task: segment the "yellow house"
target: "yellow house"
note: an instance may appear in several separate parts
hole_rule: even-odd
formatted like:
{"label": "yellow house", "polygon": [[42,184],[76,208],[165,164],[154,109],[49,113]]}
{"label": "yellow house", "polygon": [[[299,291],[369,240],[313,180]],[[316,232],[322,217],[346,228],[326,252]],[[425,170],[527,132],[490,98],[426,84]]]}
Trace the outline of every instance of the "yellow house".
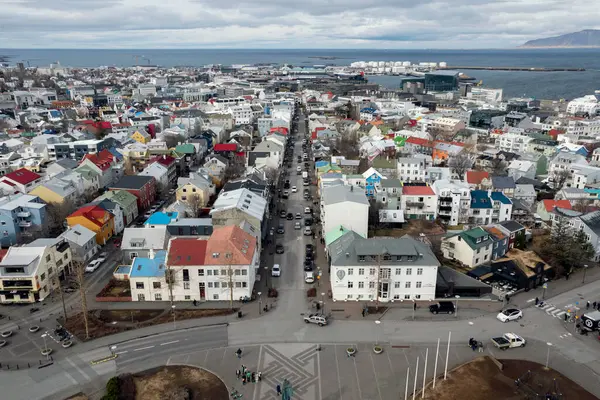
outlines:
{"label": "yellow house", "polygon": [[91,205],[80,208],[66,218],[67,224],[71,227],[79,224],[91,230],[96,233],[96,242],[100,245],[105,245],[112,236],[114,232],[114,217],[111,213],[96,205]]}
{"label": "yellow house", "polygon": [[136,130],[131,136],[132,139],[138,142],[143,144],[147,144],[151,140],[151,136],[147,132],[141,131],[143,132]]}
{"label": "yellow house", "polygon": [[77,191],[73,182],[60,180],[60,179],[53,178],[42,185],[36,187],[29,193],[39,197],[47,203],[63,204],[65,200],[75,202],[77,201]]}
{"label": "yellow house", "polygon": [[208,181],[202,177],[196,177],[192,175],[190,178],[179,178],[178,183],[179,186],[176,192],[176,200],[187,203],[192,206],[194,196],[198,198],[198,202],[194,206],[205,207],[208,203],[211,195],[215,194],[215,187],[213,183]]}

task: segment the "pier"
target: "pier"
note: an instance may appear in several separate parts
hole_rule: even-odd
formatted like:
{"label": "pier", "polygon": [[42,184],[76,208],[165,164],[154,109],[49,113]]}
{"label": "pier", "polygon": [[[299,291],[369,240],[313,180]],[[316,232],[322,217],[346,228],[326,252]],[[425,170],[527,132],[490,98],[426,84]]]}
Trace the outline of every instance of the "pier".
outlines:
{"label": "pier", "polygon": [[481,66],[448,66],[444,67],[438,67],[437,70],[480,70],[503,71],[518,71],[541,72],[582,72],[586,70],[583,68],[556,68],[534,67],[503,67]]}

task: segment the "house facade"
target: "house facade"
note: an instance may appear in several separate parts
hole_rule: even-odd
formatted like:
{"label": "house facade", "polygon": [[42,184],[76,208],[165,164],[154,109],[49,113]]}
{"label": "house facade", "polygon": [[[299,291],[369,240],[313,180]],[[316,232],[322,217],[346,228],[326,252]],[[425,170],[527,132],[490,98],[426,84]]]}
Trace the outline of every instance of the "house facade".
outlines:
{"label": "house facade", "polygon": [[487,231],[480,227],[477,227],[446,238],[442,239],[442,252],[445,258],[458,261],[469,268],[473,268],[479,265],[490,262],[492,255],[494,240]]}
{"label": "house facade", "polygon": [[137,200],[138,212],[146,211],[152,205],[156,198],[156,181],[153,177],[147,176],[123,176],[118,182],[111,186],[109,190],[124,190],[136,196]]}
{"label": "house facade", "polygon": [[363,237],[368,237],[368,217],[369,203],[364,192],[358,188],[351,186],[339,185],[324,188],[321,198],[320,216],[324,235],[334,229],[339,229],[340,226],[352,230],[357,234]]}

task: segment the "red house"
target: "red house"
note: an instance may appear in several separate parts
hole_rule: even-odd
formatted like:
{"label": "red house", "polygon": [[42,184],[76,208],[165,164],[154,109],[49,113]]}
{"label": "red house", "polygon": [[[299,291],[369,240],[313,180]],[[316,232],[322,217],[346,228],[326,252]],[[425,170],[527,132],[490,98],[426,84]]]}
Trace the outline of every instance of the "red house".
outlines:
{"label": "red house", "polygon": [[109,190],[124,190],[136,196],[137,200],[138,209],[140,213],[148,209],[154,202],[156,198],[156,181],[154,177],[132,175],[130,176],[124,176],[115,184],[110,187]]}

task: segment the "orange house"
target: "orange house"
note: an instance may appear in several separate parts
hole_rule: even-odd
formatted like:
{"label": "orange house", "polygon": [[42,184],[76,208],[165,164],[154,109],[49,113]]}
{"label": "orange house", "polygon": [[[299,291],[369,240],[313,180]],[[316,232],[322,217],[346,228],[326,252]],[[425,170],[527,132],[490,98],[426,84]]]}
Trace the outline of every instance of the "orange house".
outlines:
{"label": "orange house", "polygon": [[96,205],[90,205],[79,209],[66,218],[67,224],[72,227],[78,224],[83,226],[91,230],[96,233],[96,242],[100,245],[105,245],[112,236],[114,232],[114,217],[111,213]]}

